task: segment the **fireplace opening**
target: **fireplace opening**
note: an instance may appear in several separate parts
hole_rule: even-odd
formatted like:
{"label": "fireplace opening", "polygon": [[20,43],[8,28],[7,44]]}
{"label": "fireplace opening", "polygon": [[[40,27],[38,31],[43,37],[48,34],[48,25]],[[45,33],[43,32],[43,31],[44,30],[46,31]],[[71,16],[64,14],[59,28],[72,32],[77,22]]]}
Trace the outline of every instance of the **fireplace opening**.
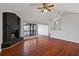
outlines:
{"label": "fireplace opening", "polygon": [[12,32],[10,38],[13,39],[15,38],[15,34],[13,33]]}
{"label": "fireplace opening", "polygon": [[20,31],[16,30],[10,33],[10,39],[20,38],[19,37],[19,32]]}

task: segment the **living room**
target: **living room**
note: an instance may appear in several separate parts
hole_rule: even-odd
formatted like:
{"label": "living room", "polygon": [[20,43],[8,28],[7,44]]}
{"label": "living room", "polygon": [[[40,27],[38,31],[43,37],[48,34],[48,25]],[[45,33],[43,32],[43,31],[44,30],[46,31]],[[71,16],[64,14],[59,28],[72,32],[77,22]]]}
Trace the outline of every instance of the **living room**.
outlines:
{"label": "living room", "polygon": [[[79,35],[78,37],[79,30],[79,26],[78,28],[79,22],[79,10],[78,6],[79,8],[79,3],[4,3],[0,4],[0,28],[1,26],[0,33],[0,49],[2,57],[4,55],[8,56],[7,55],[15,55],[13,56],[18,55],[16,56],[22,55],[26,56],[28,55],[37,56],[35,55],[41,56],[39,55],[44,56],[50,55],[48,56],[58,55],[62,55],[66,56],[67,55],[72,55],[70,56],[75,55],[73,56],[79,55],[78,47],[79,43]],[[10,43],[6,43],[2,44],[4,40],[5,41],[9,41],[5,39],[8,37],[9,34],[9,38],[8,38],[9,40],[17,38],[15,39],[22,39],[21,41],[15,42],[10,45],[11,42],[15,41],[10,41]],[[29,25],[30,27],[29,32],[27,29],[29,23],[31,25]],[[13,52],[11,51],[15,51],[17,53],[9,53],[9,52]],[[47,11],[44,11],[44,8],[48,8]],[[52,5],[51,6],[53,7],[46,7],[48,6]],[[24,26],[26,26],[25,30],[24,31]],[[59,50],[61,50],[62,53],[61,54]],[[42,6],[43,9],[39,8]],[[14,50],[19,50],[20,51],[17,51],[17,52]],[[33,40],[28,40],[28,39],[32,39]],[[6,21],[4,20],[5,18],[6,20]],[[9,54],[5,53],[8,52],[8,53]],[[35,24],[35,29],[34,27]],[[32,31],[31,29],[32,26]],[[16,34],[18,33],[19,35]],[[51,50],[52,52],[49,51]],[[6,34],[7,32],[8,34]],[[22,50],[20,50],[18,49],[20,49]],[[37,50],[38,48],[38,52]],[[18,47],[19,45],[19,48]],[[48,47],[45,47],[46,46]],[[17,46],[17,49],[16,48]],[[25,52],[22,52],[23,51]],[[31,51],[33,52],[30,52]]]}

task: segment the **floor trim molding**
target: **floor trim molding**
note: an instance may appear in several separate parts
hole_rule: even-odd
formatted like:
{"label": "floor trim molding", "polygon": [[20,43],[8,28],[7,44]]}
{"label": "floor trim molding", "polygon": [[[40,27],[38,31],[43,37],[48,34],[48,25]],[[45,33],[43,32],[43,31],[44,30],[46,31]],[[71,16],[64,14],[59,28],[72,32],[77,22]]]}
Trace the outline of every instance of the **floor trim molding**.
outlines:
{"label": "floor trim molding", "polygon": [[79,42],[70,40],[66,40],[59,38],[53,37],[49,37],[53,39],[58,39],[64,41],[75,43],[78,43],[79,45]]}
{"label": "floor trim molding", "polygon": [[3,49],[0,49],[0,53],[2,50]]}

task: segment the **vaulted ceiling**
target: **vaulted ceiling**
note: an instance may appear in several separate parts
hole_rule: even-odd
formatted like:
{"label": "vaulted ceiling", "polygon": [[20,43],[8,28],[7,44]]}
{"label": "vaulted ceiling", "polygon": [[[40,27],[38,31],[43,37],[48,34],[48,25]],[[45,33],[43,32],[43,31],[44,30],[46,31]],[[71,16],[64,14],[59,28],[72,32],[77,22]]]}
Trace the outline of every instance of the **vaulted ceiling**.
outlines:
{"label": "vaulted ceiling", "polygon": [[37,7],[39,7],[43,4],[39,3],[8,3],[10,4],[5,3],[1,3],[0,6],[0,11],[4,12],[9,11],[9,12],[13,12],[20,16],[23,21],[34,22],[39,23],[43,23],[47,24],[49,20],[49,19],[53,19],[53,18],[58,16],[62,14],[63,13],[68,12],[79,13],[79,3],[51,3],[55,5],[54,8],[50,8],[52,9],[52,12],[47,13],[49,12],[46,13],[42,13],[41,10],[38,10]]}

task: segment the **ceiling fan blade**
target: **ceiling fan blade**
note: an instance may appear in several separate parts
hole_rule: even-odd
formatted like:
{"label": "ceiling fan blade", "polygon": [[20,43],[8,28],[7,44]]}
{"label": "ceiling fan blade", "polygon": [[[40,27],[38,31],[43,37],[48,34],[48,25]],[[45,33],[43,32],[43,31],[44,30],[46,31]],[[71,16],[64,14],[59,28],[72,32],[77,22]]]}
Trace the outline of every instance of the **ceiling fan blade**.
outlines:
{"label": "ceiling fan blade", "polygon": [[36,9],[43,9],[43,7],[39,7]]}
{"label": "ceiling fan blade", "polygon": [[48,9],[46,10],[50,11],[52,10]]}
{"label": "ceiling fan blade", "polygon": [[43,6],[47,5],[45,4],[47,3],[43,3]]}
{"label": "ceiling fan blade", "polygon": [[41,11],[44,12],[44,9]]}
{"label": "ceiling fan blade", "polygon": [[55,5],[49,5],[51,6],[47,6],[49,7],[53,7]]}
{"label": "ceiling fan blade", "polygon": [[46,7],[48,4],[47,3],[43,3],[43,7]]}

